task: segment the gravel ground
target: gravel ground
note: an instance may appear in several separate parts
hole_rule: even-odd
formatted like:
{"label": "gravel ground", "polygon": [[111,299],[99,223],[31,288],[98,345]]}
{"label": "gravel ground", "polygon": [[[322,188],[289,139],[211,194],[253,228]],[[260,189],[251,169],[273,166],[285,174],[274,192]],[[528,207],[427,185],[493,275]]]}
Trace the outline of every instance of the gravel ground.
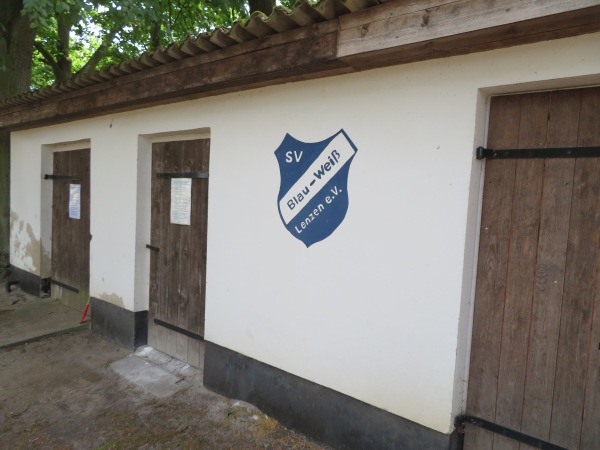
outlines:
{"label": "gravel ground", "polygon": [[322,449],[326,448],[286,428],[251,405],[215,394],[202,386],[202,372],[188,369],[181,377],[182,389],[166,398],[158,398],[119,376],[110,364],[130,356],[130,352],[102,339],[87,330],[72,333],[0,350],[0,448],[5,449],[283,449]]}

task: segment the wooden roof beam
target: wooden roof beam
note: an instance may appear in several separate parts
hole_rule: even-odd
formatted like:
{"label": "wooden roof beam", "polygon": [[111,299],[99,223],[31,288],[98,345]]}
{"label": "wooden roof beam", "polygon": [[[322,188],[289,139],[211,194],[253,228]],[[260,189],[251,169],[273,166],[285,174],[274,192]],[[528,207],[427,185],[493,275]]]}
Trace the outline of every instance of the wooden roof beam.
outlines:
{"label": "wooden roof beam", "polygon": [[363,70],[403,63],[481,51],[586,33],[600,30],[600,0],[594,0],[505,0],[498,2],[487,0],[418,0],[409,2],[393,1],[380,6],[340,17],[339,58],[358,70]]}
{"label": "wooden roof beam", "polygon": [[[255,51],[233,55],[227,58],[212,60],[193,65],[187,60],[180,65],[177,70],[166,70],[166,66],[157,67],[152,76],[145,71],[134,74],[139,76],[123,77],[90,87],[93,94],[84,95],[87,89],[71,92],[67,95],[54,97],[32,105],[15,107],[0,111],[0,125],[9,123],[12,130],[30,128],[117,112],[227,92],[231,92],[280,83],[349,72],[348,66],[336,60],[337,44],[336,28],[325,33],[306,34],[305,38],[274,46],[260,49],[255,47]],[[326,25],[322,30],[329,30]]]}

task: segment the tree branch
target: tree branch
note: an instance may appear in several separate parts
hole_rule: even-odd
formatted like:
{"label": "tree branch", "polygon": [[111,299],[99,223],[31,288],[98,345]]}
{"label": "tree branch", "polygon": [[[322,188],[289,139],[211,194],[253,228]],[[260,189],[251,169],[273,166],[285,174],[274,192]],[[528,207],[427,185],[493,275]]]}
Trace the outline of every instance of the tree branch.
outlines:
{"label": "tree branch", "polygon": [[151,46],[152,50],[157,50],[160,46],[160,24],[156,21],[152,23],[152,24],[150,32],[150,38]]}
{"label": "tree branch", "polygon": [[115,29],[109,31],[103,38],[102,42],[85,64],[75,75],[80,75],[87,74],[93,72],[105,53],[116,34],[117,34],[118,28],[113,28]]}
{"label": "tree branch", "polygon": [[57,63],[52,56],[40,42],[36,41],[35,40],[34,45],[35,49],[41,54],[44,61],[44,62],[50,66],[53,72],[56,72],[58,69],[58,65]]}

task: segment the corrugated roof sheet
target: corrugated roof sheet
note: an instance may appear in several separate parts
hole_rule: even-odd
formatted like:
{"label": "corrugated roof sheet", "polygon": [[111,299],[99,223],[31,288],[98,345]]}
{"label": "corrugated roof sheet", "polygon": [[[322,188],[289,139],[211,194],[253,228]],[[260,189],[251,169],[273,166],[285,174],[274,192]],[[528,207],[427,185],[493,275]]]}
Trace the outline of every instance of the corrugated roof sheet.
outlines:
{"label": "corrugated roof sheet", "polygon": [[108,66],[90,74],[76,76],[70,80],[11,98],[0,100],[1,109],[30,103],[93,85],[165,64],[229,47],[242,43],[298,28],[337,18],[348,13],[358,11],[387,2],[389,0],[321,0],[314,4],[306,0],[296,5],[292,12],[277,6],[269,17],[257,12],[245,20],[237,22],[229,29],[219,28],[207,33],[191,37],[179,43],[174,43],[151,52],[145,53],[116,65]]}

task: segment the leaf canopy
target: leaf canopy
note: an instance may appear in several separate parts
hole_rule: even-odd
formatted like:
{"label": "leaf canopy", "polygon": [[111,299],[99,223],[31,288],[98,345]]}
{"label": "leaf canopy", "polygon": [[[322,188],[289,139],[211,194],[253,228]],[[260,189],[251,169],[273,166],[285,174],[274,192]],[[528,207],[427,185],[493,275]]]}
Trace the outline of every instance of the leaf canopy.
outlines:
{"label": "leaf canopy", "polygon": [[23,0],[23,13],[29,17],[36,32],[35,50],[33,55],[32,88],[39,88],[57,81],[66,80],[75,74],[89,72],[157,48],[218,27],[226,27],[248,15],[249,11],[244,0],[32,0]]}

